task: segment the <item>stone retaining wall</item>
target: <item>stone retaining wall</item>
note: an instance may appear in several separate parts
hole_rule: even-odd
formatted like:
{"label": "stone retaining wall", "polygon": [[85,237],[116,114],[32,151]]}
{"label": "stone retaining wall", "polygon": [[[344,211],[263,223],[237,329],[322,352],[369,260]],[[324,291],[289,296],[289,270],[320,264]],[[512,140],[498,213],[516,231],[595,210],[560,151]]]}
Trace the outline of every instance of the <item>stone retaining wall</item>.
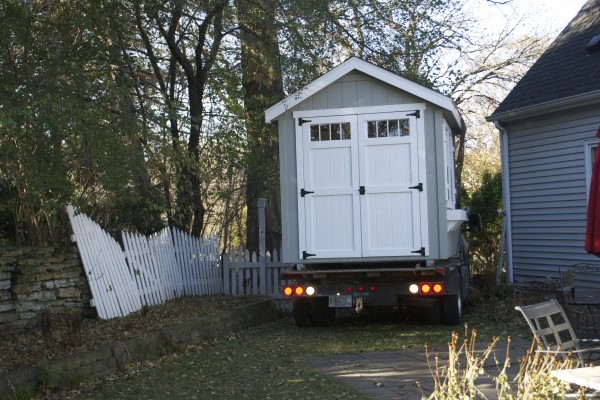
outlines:
{"label": "stone retaining wall", "polygon": [[17,334],[33,329],[39,329],[43,313],[78,316],[95,312],[89,305],[91,294],[76,247],[66,248],[40,247],[22,247],[0,248],[0,335]]}
{"label": "stone retaining wall", "polygon": [[150,334],[144,337],[134,338],[124,341],[107,344],[93,351],[70,355],[61,359],[44,361],[40,366],[26,368],[18,371],[12,371],[0,376],[0,399],[12,399],[35,393],[43,389],[65,388],[78,382],[125,369],[134,362],[157,358],[163,354],[172,352],[186,345],[199,343],[206,338],[214,338],[274,320],[278,314],[273,300],[266,300],[261,302],[242,306],[210,316],[172,327],[163,328],[160,332]]}

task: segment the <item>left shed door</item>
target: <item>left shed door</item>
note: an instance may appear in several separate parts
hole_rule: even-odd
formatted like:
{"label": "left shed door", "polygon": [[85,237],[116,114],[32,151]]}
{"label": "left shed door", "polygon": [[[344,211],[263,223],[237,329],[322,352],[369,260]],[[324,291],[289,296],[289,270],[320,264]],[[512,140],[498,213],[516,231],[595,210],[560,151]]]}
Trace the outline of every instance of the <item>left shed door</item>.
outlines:
{"label": "left shed door", "polygon": [[357,118],[354,114],[345,116],[319,117],[308,118],[300,127],[302,134],[296,137],[301,141],[297,155],[299,178],[298,182],[300,237],[300,258],[314,257],[321,258],[361,257],[359,181],[357,141]]}

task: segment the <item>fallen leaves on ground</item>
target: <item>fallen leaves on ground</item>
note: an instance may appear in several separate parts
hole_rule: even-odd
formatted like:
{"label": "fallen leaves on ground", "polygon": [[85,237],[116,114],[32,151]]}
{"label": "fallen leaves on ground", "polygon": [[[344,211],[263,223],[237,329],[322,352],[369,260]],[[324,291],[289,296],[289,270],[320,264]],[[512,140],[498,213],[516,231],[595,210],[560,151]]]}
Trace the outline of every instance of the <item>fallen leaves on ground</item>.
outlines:
{"label": "fallen leaves on ground", "polygon": [[0,337],[0,373],[40,364],[43,360],[60,358],[73,353],[96,349],[104,344],[134,337],[139,337],[158,331],[162,328],[190,321],[244,304],[255,302],[262,298],[255,296],[236,297],[221,295],[208,295],[210,296],[186,297],[170,301],[164,304],[145,308],[141,311],[123,317],[104,321],[92,317],[83,319],[74,326],[72,319],[64,315],[50,315],[46,329],[37,329],[28,333]]}

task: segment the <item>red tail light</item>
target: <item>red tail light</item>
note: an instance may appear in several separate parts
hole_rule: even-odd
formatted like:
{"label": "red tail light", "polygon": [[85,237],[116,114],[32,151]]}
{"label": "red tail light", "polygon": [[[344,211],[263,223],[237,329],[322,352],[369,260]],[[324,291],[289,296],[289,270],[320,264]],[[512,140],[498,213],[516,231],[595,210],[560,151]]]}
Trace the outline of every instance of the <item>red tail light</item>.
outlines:
{"label": "red tail light", "polygon": [[292,296],[293,292],[293,290],[291,286],[285,286],[283,289],[283,294],[288,297]]}
{"label": "red tail light", "polygon": [[444,289],[443,283],[431,283],[421,283],[418,288],[416,284],[411,285],[410,292],[414,294],[420,293],[425,295],[432,294],[439,294],[443,293]]}
{"label": "red tail light", "polygon": [[298,296],[302,296],[304,292],[304,288],[301,286],[297,286],[294,290],[295,295]]}

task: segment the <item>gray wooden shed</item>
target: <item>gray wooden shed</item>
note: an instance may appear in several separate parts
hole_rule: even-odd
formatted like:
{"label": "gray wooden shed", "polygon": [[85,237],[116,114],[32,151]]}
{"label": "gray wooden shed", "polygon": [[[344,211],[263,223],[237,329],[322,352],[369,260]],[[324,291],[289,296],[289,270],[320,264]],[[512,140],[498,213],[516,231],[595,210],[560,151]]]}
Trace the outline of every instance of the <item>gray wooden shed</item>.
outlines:
{"label": "gray wooden shed", "polygon": [[588,192],[593,155],[598,145],[595,135],[600,125],[600,0],[589,0],[487,120],[495,123],[501,134],[502,168],[505,212],[507,216],[507,250],[508,276],[511,281],[543,281],[549,278],[557,278],[560,268],[580,263],[599,263],[598,258],[585,253],[584,246]]}
{"label": "gray wooden shed", "polygon": [[266,122],[277,122],[279,135],[283,255],[284,262],[294,264],[418,260],[428,261],[446,259],[456,255],[461,225],[466,219],[466,212],[456,208],[454,173],[453,137],[464,131],[464,124],[453,101],[448,97],[354,56],[265,111]]}

